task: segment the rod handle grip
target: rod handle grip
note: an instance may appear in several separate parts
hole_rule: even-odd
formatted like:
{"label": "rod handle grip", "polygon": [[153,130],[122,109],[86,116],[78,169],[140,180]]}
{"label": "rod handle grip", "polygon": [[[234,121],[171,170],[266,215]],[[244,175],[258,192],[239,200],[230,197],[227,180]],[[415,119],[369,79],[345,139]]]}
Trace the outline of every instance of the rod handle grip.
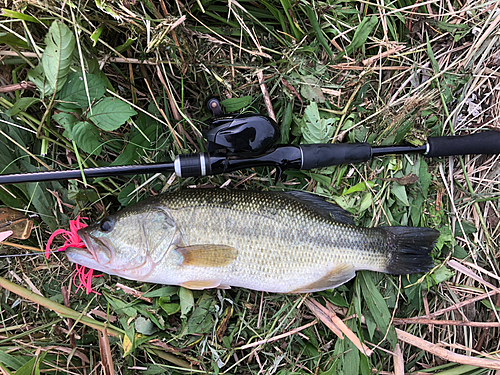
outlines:
{"label": "rod handle grip", "polygon": [[302,164],[301,169],[306,170],[344,164],[359,163],[369,161],[372,155],[372,147],[367,143],[356,143],[352,144],[317,144],[299,145],[302,152]]}
{"label": "rod handle grip", "polygon": [[480,154],[500,154],[500,131],[488,131],[469,135],[459,136],[433,137],[428,138],[429,151],[425,155],[428,157],[437,157],[461,155]]}

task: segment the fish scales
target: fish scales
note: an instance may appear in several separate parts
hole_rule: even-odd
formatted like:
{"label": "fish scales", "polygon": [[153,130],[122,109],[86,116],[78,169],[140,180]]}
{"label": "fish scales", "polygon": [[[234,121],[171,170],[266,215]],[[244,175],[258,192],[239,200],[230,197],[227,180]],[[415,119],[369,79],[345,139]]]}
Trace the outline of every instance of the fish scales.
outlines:
{"label": "fish scales", "polygon": [[[238,257],[235,262],[225,268],[229,278],[228,284],[236,286],[252,285],[253,289],[259,289],[266,285],[274,285],[278,288],[290,288],[291,278],[298,278],[296,288],[312,283],[319,274],[324,274],[337,264],[351,263],[363,268],[383,269],[387,261],[384,248],[377,246],[378,234],[369,237],[365,235],[366,229],[353,227],[338,223],[313,211],[300,201],[293,200],[274,194],[264,195],[253,192],[234,195],[231,191],[225,191],[215,197],[204,196],[188,191],[174,200],[169,197],[162,202],[170,211],[188,244],[220,243],[229,245],[238,249]],[[372,249],[360,256],[359,248]]]}
{"label": "fish scales", "polygon": [[[399,262],[424,262],[408,269],[415,272],[430,268],[432,261],[428,254],[437,236],[436,231],[426,228],[395,227],[391,228],[363,228],[352,225],[350,219],[337,207],[316,196],[303,193],[290,194],[275,192],[237,191],[194,189],[154,197],[110,217],[114,229],[108,233],[98,232],[104,221],[82,231],[84,241],[91,250],[94,260],[98,260],[99,246],[104,246],[116,261],[113,268],[98,264],[93,266],[106,272],[138,280],[169,284],[183,285],[195,289],[210,287],[242,287],[273,292],[306,292],[332,288],[345,282],[354,276],[357,269],[399,273]],[[409,257],[399,247],[413,249]],[[143,270],[135,265],[144,262]],[[120,266],[128,263],[129,269]],[[81,264],[81,259],[72,259]],[[68,257],[72,260],[71,250]]]}

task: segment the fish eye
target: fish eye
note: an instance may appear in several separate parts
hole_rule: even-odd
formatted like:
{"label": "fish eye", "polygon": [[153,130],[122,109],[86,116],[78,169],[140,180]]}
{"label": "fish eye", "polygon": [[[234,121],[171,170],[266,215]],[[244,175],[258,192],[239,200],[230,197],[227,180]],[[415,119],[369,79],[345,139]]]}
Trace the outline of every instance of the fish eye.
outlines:
{"label": "fish eye", "polygon": [[110,218],[104,218],[100,223],[100,227],[101,231],[105,232],[109,232],[113,229],[114,225],[114,220]]}

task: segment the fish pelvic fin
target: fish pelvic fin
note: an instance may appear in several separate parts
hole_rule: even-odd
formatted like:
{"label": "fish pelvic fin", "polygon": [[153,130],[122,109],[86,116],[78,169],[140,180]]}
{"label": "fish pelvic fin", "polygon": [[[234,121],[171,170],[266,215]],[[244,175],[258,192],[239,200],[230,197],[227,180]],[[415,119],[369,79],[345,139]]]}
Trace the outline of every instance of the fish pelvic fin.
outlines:
{"label": "fish pelvic fin", "polygon": [[351,279],[355,277],[355,267],[351,264],[341,264],[336,266],[322,277],[318,280],[314,282],[289,292],[290,293],[305,293],[321,291],[327,289],[332,289],[336,287],[345,283]]}
{"label": "fish pelvic fin", "polygon": [[426,272],[434,267],[434,261],[430,254],[441,232],[431,228],[409,227],[380,227],[387,233],[389,245],[389,257],[387,267],[384,272],[399,275]]}
{"label": "fish pelvic fin", "polygon": [[176,248],[175,251],[182,256],[182,261],[181,265],[186,266],[209,267],[222,267],[230,264],[238,257],[238,251],[233,247],[225,245],[202,244]]}
{"label": "fish pelvic fin", "polygon": [[200,290],[213,288],[226,289],[230,289],[230,287],[222,285],[220,280],[194,280],[192,281],[188,281],[181,284],[180,285],[188,289],[195,290]]}

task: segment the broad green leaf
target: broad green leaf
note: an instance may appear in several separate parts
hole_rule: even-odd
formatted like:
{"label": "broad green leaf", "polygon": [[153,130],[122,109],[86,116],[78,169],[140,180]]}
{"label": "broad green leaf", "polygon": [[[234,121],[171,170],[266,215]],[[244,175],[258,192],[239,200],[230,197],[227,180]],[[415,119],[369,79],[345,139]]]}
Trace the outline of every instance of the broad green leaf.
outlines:
{"label": "broad green leaf", "polygon": [[179,288],[180,287],[174,286],[167,286],[159,289],[148,292],[142,296],[150,298],[155,297],[169,297],[176,294],[178,292]]}
{"label": "broad green leaf", "polygon": [[[125,336],[123,338],[123,343],[124,356],[131,354],[134,350],[136,346],[136,342],[135,325],[129,324],[130,320],[125,316],[121,316],[119,320],[122,327],[125,332]],[[106,297],[109,302],[109,299],[106,295]],[[111,306],[115,307],[112,303]]]}
{"label": "broad green leaf", "polygon": [[137,114],[130,105],[117,98],[104,98],[92,107],[92,114],[87,118],[100,128],[106,131],[113,131],[117,129],[127,121],[132,116]]}
{"label": "broad green leaf", "polygon": [[79,121],[78,120],[74,115],[64,112],[60,112],[58,113],[53,115],[52,118],[54,120],[60,125],[64,127],[64,128],[70,135],[71,137],[72,133],[72,131],[74,124]]}
{"label": "broad green leaf", "polygon": [[361,213],[363,212],[372,206],[373,201],[372,194],[369,192],[368,192],[363,195],[363,196],[360,203],[359,210],[358,212]]}
{"label": "broad green leaf", "polygon": [[156,333],[156,328],[154,324],[152,323],[150,319],[147,319],[141,316],[136,319],[134,323],[136,332],[140,333],[144,335],[152,335],[155,331]]}
{"label": "broad green leaf", "polygon": [[331,183],[331,178],[327,176],[321,174],[315,173],[309,173],[310,177],[311,177],[316,181],[321,184],[325,186],[329,186]]}
{"label": "broad green leaf", "polygon": [[362,272],[358,273],[359,276],[363,299],[365,300],[366,304],[382,335],[385,335],[388,331],[387,338],[393,347],[396,342],[396,335],[392,325],[390,327],[391,315],[384,299],[375,285],[373,281],[372,276],[367,270]]}
{"label": "broad green leaf", "polygon": [[221,105],[225,107],[226,112],[236,112],[248,106],[252,103],[252,96],[242,96],[244,97],[226,99],[221,102]]}
{"label": "broad green leaf", "polygon": [[4,16],[12,18],[26,21],[31,22],[40,23],[40,21],[33,17],[19,12],[13,11],[9,9],[3,8],[1,11],[1,15]]}
{"label": "broad green leaf", "polygon": [[137,147],[134,143],[130,142],[129,142],[122,151],[111,164],[111,165],[115,166],[124,165],[128,165],[132,163],[132,162],[135,158],[137,154],[136,153]]}
{"label": "broad green leaf", "polygon": [[300,92],[303,97],[308,100],[312,102],[325,103],[325,98],[321,89],[318,79],[311,75],[312,76],[301,76],[301,87]]}
{"label": "broad green leaf", "polygon": [[138,311],[141,313],[140,314],[147,318],[157,327],[162,330],[166,329],[165,328],[165,322],[162,316],[157,314],[158,311],[154,311],[154,313],[148,309],[147,310],[142,309]]}
{"label": "broad green leaf", "polygon": [[[45,182],[38,183],[25,183],[26,191],[31,207],[27,209],[33,209],[39,214],[41,219],[47,224],[51,231],[56,230],[58,226],[53,209],[55,206],[55,199],[48,191],[48,189],[53,190],[50,184]],[[28,172],[39,172],[38,168],[30,164],[27,160],[24,159],[19,162],[22,168]]]}
{"label": "broad green leaf", "polygon": [[[346,350],[343,362],[345,363],[343,367],[345,375],[359,375],[360,353],[357,347],[349,340],[345,340],[346,342]],[[351,329],[356,328],[351,324],[349,324]],[[348,323],[350,323],[354,320],[350,320],[352,321]]]}
{"label": "broad green leaf", "polygon": [[280,143],[283,144],[288,144],[289,142],[290,132],[290,128],[292,121],[293,101],[288,99],[287,103],[281,123],[281,130]]}
{"label": "broad green leaf", "polygon": [[180,299],[181,313],[181,317],[185,317],[194,306],[194,299],[192,291],[183,287],[182,286],[179,290],[178,294]]}
{"label": "broad green leaf", "polygon": [[125,43],[115,48],[116,50],[117,51],[121,53],[127,50],[132,44],[133,43],[138,39],[136,38],[128,38]]}
{"label": "broad green leaf", "polygon": [[107,5],[105,1],[99,0],[95,0],[95,2],[96,6],[106,13],[110,15],[114,18],[117,19],[121,19],[120,15],[115,12],[111,7]]}
{"label": "broad green leaf", "polygon": [[166,297],[161,297],[158,302],[159,306],[168,314],[166,315],[171,315],[175,314],[181,310],[180,304],[176,303],[166,303],[161,300]]}
{"label": "broad green leaf", "polygon": [[283,12],[286,16],[288,20],[288,25],[291,30],[293,35],[296,40],[300,40],[304,37],[304,33],[297,22],[296,21],[296,17],[293,11],[294,6],[293,6],[291,1],[289,0],[280,0],[280,2],[283,8]]}
{"label": "broad green leaf", "polygon": [[420,167],[418,173],[420,182],[422,189],[423,197],[426,198],[428,194],[428,189],[430,185],[432,176],[428,171],[428,166],[424,159],[421,159]]}
{"label": "broad green leaf", "polygon": [[106,91],[107,84],[105,80],[94,74],[86,73],[87,89],[83,75],[84,73],[80,71],[70,74],[64,87],[58,92],[57,98],[61,103],[62,109],[84,108],[89,106],[89,102],[91,103],[102,98]]}
{"label": "broad green leaf", "polygon": [[79,202],[82,206],[89,202],[95,202],[99,200],[99,196],[97,192],[93,189],[80,189],[75,185],[69,185],[67,194],[68,199],[74,202]]}
{"label": "broad green leaf", "polygon": [[326,143],[330,140],[333,135],[335,128],[331,125],[336,121],[332,118],[326,119],[320,117],[317,105],[315,102],[311,102],[305,110],[304,113],[304,125],[302,131],[304,137],[305,143]]}
{"label": "broad green leaf", "polygon": [[[114,312],[120,314],[124,313],[125,314],[129,317],[135,317],[137,314],[137,310],[132,306],[119,299],[109,296],[105,295],[106,298],[112,307]],[[128,335],[127,329],[129,330],[133,327],[127,325],[123,325],[123,327],[127,334]],[[120,321],[121,323],[121,318]]]}
{"label": "broad green leaf", "polygon": [[53,94],[53,90],[47,80],[45,76],[44,70],[42,64],[40,64],[34,68],[28,71],[28,77],[30,81],[34,83],[43,96],[47,96]]}
{"label": "broad green leaf", "polygon": [[39,356],[36,356],[26,363],[15,372],[16,375],[40,375],[40,365],[44,359],[47,353],[47,352],[43,351],[45,352],[41,352]]}
{"label": "broad green leaf", "polygon": [[75,39],[73,34],[69,28],[66,25],[59,21],[54,21],[51,26],[45,39],[46,45],[42,58],[42,64],[46,79],[53,90],[59,91],[63,86],[67,79],[75,45]]}
{"label": "broad green leaf", "polygon": [[152,375],[165,374],[167,371],[167,369],[162,367],[161,366],[152,364],[153,365],[148,365],[147,370],[143,371],[141,371],[141,375]]}
{"label": "broad green leaf", "polygon": [[332,55],[333,57],[333,52],[330,47],[325,37],[318,21],[317,18],[316,14],[314,10],[311,6],[307,6],[306,8],[306,12],[313,29],[316,35],[318,41],[323,47],[331,59]]}
{"label": "broad green leaf", "polygon": [[[190,317],[187,323],[185,334],[195,333],[200,334],[211,332],[213,330],[214,320],[213,318],[215,301],[213,296],[210,291],[205,291],[202,296],[198,299],[196,307]],[[182,299],[181,304],[182,306]]]}
{"label": "broad green leaf", "polygon": [[356,192],[366,191],[368,189],[367,185],[373,188],[375,184],[374,183],[373,181],[369,181],[365,182],[363,181],[361,182],[360,182],[346,190],[342,195],[347,195]]}
{"label": "broad green leaf", "polygon": [[377,327],[377,325],[372,315],[369,310],[364,312],[365,322],[366,320],[366,325],[368,332],[370,340],[373,340],[373,337]]}
{"label": "broad green leaf", "polygon": [[391,192],[402,204],[406,206],[410,206],[406,192],[406,190],[405,186],[397,184],[392,184],[391,188]]}
{"label": "broad green leaf", "polygon": [[0,363],[4,365],[13,370],[17,370],[27,363],[32,358],[25,356],[13,356],[4,352],[3,350],[0,350]]}
{"label": "broad green leaf", "polygon": [[[142,147],[149,148],[152,144],[152,140],[157,139],[158,124],[154,124],[143,130],[138,127],[134,127],[131,133],[132,138],[126,145],[122,152],[118,156],[110,165],[114,166],[121,165],[126,165],[131,164],[139,156],[137,151],[138,147]],[[140,125],[137,121],[135,125]]]}
{"label": "broad green leaf", "polygon": [[19,112],[24,111],[28,108],[35,103],[42,101],[38,98],[32,97],[24,97],[15,102],[14,104],[15,105],[5,112],[5,114],[11,117],[17,115]]}
{"label": "broad green leaf", "polygon": [[102,141],[98,129],[90,123],[85,121],[78,121],[76,117],[71,114],[63,112],[54,115],[53,119],[63,126],[67,132],[68,139],[75,141],[76,145],[85,152],[91,154],[100,155],[102,148]]}
{"label": "broad green leaf", "polygon": [[447,268],[443,266],[438,268],[432,273],[432,277],[436,283],[437,284],[439,284],[449,279],[455,275],[455,273]]}
{"label": "broad green leaf", "polygon": [[486,300],[481,300],[481,303],[489,309],[492,310],[500,311],[500,307],[492,304],[489,300],[485,299]]}
{"label": "broad green leaf", "polygon": [[[345,49],[345,54],[350,55],[359,48],[364,45],[368,37],[378,22],[377,16],[373,15],[370,17],[364,17],[360,24],[357,27],[355,33],[351,42]],[[339,57],[342,55],[340,53]]]}
{"label": "broad green leaf", "polygon": [[135,197],[134,195],[130,195],[135,188],[135,185],[132,183],[128,183],[125,187],[121,189],[119,195],[118,194],[118,199],[122,206],[127,207],[133,201]]}
{"label": "broad green leaf", "polygon": [[410,212],[410,216],[411,222],[413,226],[419,226],[422,218],[423,206],[424,200],[423,196],[419,194],[411,203]]}
{"label": "broad green leaf", "polygon": [[95,47],[99,39],[101,34],[105,27],[101,26],[95,30],[91,35],[90,37],[93,42],[93,47]]}
{"label": "broad green leaf", "polygon": [[[36,369],[37,359],[38,358],[34,357],[31,360],[26,363],[14,373],[17,375],[33,375],[36,373]],[[39,368],[38,370],[38,375],[39,373]]]}
{"label": "broad green leaf", "polygon": [[24,48],[29,48],[29,47],[28,43],[16,36],[10,33],[4,32],[0,32],[0,44],[4,44],[17,47]]}
{"label": "broad green leaf", "polygon": [[453,251],[453,257],[460,259],[464,259],[468,257],[469,255],[468,251],[467,251],[462,247],[458,245],[455,245]]}
{"label": "broad green leaf", "polygon": [[102,148],[102,142],[98,131],[96,127],[90,123],[85,121],[81,121],[74,124],[74,126],[72,130],[73,136],[72,140],[74,140],[79,148],[80,148],[85,152],[96,155],[100,155]]}

